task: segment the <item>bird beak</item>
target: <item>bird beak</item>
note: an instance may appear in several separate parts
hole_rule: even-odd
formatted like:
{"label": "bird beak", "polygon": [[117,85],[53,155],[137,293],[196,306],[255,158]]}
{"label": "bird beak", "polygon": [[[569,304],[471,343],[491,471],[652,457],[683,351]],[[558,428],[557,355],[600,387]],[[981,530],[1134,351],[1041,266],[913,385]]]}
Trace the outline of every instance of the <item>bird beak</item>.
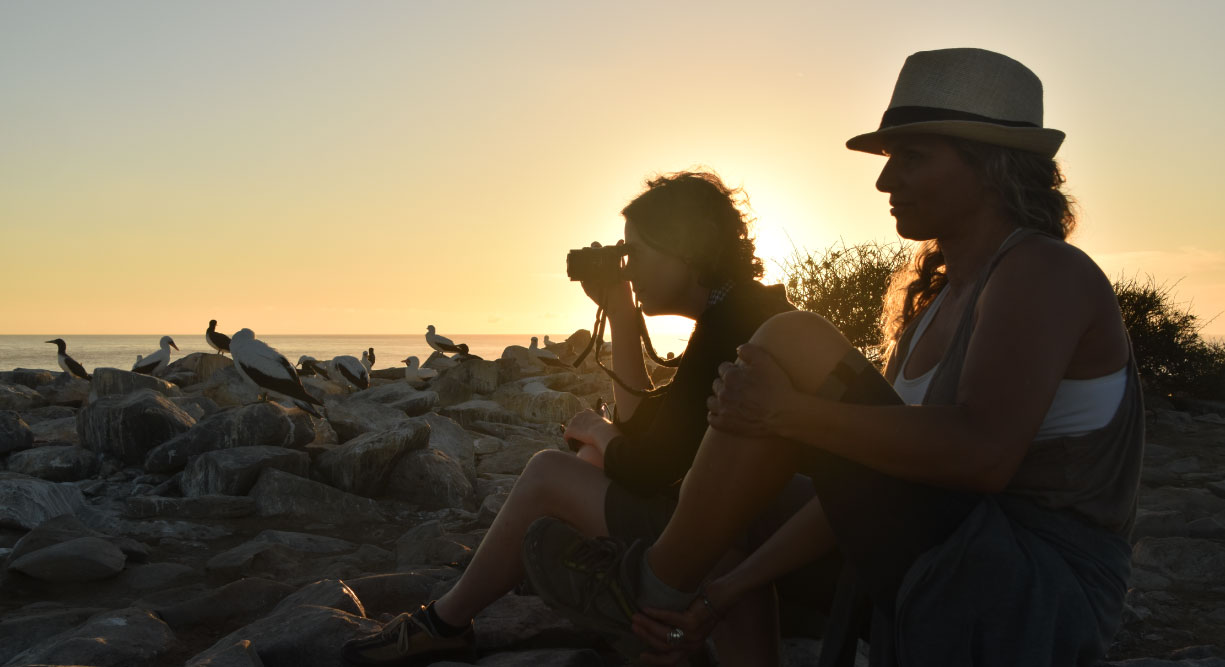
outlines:
{"label": "bird beak", "polygon": [[179,351],[179,349],[175,343],[171,342],[170,345],[172,347],[177,351]]}

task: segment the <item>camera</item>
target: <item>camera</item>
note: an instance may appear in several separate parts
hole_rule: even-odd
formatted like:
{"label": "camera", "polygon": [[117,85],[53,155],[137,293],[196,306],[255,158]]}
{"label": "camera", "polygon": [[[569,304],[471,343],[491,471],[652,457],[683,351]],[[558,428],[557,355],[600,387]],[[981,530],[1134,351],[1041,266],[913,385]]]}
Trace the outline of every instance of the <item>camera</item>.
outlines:
{"label": "camera", "polygon": [[626,245],[612,245],[608,246],[589,247],[570,250],[567,255],[567,274],[570,280],[597,283],[610,283],[624,280],[622,259],[627,253]]}

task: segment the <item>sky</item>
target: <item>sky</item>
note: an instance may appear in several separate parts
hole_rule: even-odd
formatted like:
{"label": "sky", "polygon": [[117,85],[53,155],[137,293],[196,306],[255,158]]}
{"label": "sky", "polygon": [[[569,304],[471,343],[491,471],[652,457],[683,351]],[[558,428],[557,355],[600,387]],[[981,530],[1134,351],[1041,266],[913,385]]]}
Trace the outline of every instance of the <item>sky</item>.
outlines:
{"label": "sky", "polygon": [[[247,327],[266,334],[411,334],[435,323],[440,333],[568,333],[591,325],[595,309],[564,273],[566,250],[622,237],[621,210],[653,174],[705,166],[746,191],[758,222],[754,231],[772,279],[793,248],[820,250],[833,244],[896,240],[885,196],[873,188],[884,159],[845,150],[845,139],[876,128],[905,56],[922,49],[971,46],[1003,52],[1032,68],[1044,82],[1046,125],[1068,133],[1059,157],[1082,214],[1073,239],[1113,278],[1153,276],[1202,318],[1206,335],[1225,336],[1225,257],[1225,217],[1215,201],[1225,113],[1225,3],[1216,0],[1031,2],[580,2],[236,2],[4,0],[0,10],[0,334],[151,334],[203,330],[213,318],[225,332]],[[665,338],[686,336],[692,323],[657,317],[651,330]]]}

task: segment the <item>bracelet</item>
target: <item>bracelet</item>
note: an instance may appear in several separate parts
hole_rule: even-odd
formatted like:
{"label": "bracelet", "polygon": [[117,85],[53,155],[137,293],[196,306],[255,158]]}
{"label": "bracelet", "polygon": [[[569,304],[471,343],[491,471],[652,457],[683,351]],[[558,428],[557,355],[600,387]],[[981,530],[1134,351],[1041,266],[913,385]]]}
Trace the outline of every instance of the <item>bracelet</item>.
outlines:
{"label": "bracelet", "polygon": [[713,604],[708,597],[704,587],[698,590],[698,595],[705,607],[719,620],[723,620],[724,616]]}

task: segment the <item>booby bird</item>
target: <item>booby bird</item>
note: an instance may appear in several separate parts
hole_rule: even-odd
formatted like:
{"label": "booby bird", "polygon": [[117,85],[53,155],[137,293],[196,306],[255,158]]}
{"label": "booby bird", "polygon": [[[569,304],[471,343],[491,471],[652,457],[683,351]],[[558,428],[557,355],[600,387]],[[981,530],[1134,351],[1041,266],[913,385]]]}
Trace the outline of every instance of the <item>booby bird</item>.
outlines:
{"label": "booby bird", "polygon": [[46,341],[46,343],[57,345],[57,361],[60,368],[66,373],[72,376],[87,380],[91,379],[90,374],[86,372],[84,367],[66,353],[66,344],[64,340],[60,338]]}
{"label": "booby bird", "polygon": [[414,356],[410,356],[402,361],[406,364],[405,375],[405,379],[410,383],[428,380],[438,376],[438,372],[434,369],[421,367],[418,357]]}
{"label": "booby bird", "polygon": [[229,350],[231,341],[230,337],[215,330],[217,320],[210,320],[208,329],[206,331],[205,338],[209,346],[216,350],[219,354],[223,354]]}
{"label": "booby bird", "polygon": [[451,358],[453,360],[463,362],[461,361],[474,360],[482,360],[482,358],[477,355],[470,354],[468,346],[463,343],[461,343],[455,346],[457,351]]}
{"label": "booby bird", "polygon": [[299,375],[319,375],[326,379],[329,377],[323,364],[310,355],[302,355],[299,360],[297,366]]}
{"label": "booby bird", "polygon": [[460,347],[455,344],[448,338],[436,334],[434,325],[428,325],[425,337],[427,344],[436,351],[447,353],[456,353],[460,352]]}
{"label": "booby bird", "polygon": [[529,351],[535,356],[539,358],[543,358],[558,359],[557,355],[553,352],[547,349],[541,349],[538,345],[538,337],[532,336],[530,342]]}
{"label": "booby bird", "polygon": [[252,329],[243,328],[232,336],[230,350],[235,367],[241,376],[259,388],[285,396],[296,406],[317,417],[322,416],[310,406],[324,404],[304,390],[298,375],[288,360],[273,348],[255,338]]}
{"label": "booby bird", "polygon": [[170,348],[173,347],[176,351],[179,349],[170,336],[163,336],[159,342],[160,349],[152,354],[145,357],[138,356],[137,360],[131,370],[134,372],[149,375],[155,375],[164,369],[169,362],[170,356]]}
{"label": "booby bird", "polygon": [[369,348],[369,350],[362,352],[362,356],[360,362],[365,369],[369,372],[373,369],[374,359],[373,348]]}
{"label": "booby bird", "polygon": [[370,385],[369,371],[356,357],[349,355],[342,355],[333,358],[328,364],[329,369],[336,372],[327,374],[329,378],[342,384],[347,383],[360,390],[368,389]]}
{"label": "booby bird", "polygon": [[368,359],[369,363],[368,370],[372,370],[375,363],[376,357],[373,347],[368,348],[368,349]]}

